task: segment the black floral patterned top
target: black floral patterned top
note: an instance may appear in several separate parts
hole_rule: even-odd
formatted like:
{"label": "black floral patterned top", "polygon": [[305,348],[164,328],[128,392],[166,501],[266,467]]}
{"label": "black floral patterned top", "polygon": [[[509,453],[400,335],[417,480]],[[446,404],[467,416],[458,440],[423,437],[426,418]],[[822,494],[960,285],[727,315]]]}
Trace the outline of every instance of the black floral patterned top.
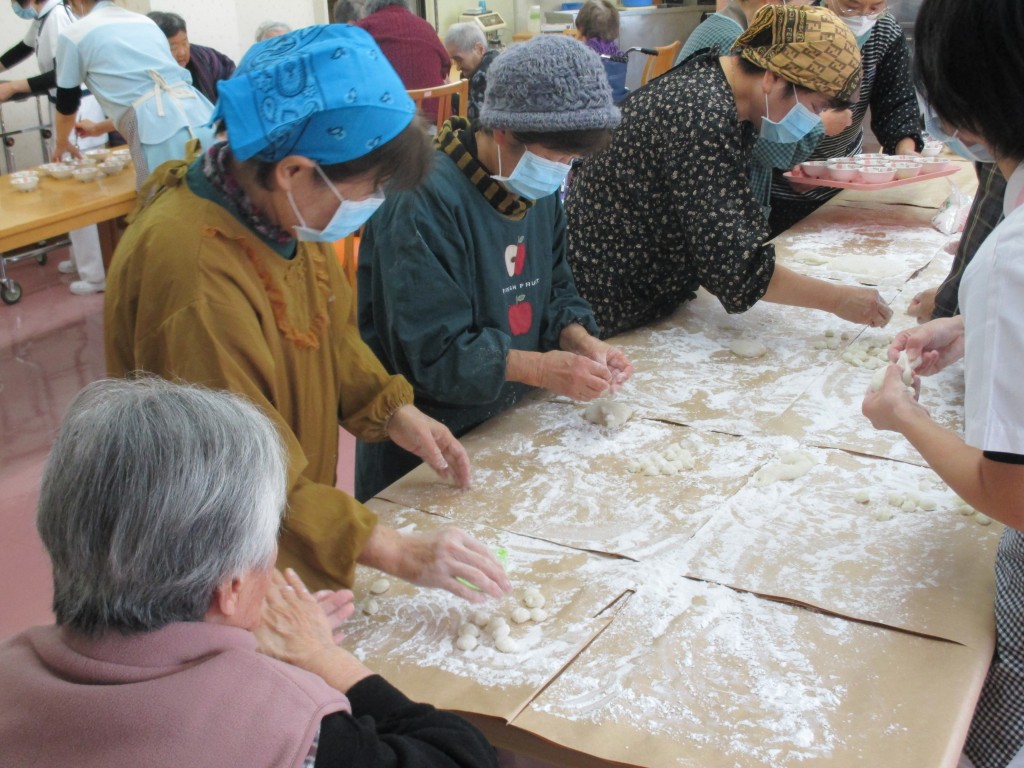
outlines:
{"label": "black floral patterned top", "polygon": [[700,285],[715,295],[729,313],[746,311],[765,294],[774,269],[774,247],[765,243],[767,228],[760,203],[751,189],[747,173],[754,136],[751,124],[738,119],[734,96],[715,53],[694,58],[633,93],[622,103],[622,121],[608,149],[584,161],[575,173],[566,202],[570,261],[579,293],[592,305],[604,337],[660,319],[693,296]]}

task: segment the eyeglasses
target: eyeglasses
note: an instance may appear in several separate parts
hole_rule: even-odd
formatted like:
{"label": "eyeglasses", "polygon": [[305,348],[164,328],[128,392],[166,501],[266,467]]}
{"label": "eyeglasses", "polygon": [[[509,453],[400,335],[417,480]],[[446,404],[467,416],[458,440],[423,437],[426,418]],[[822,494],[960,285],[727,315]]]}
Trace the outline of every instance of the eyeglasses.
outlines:
{"label": "eyeglasses", "polygon": [[860,5],[856,4],[852,4],[846,0],[836,0],[835,4],[835,12],[842,17],[847,18],[862,16],[876,19],[887,10],[888,2],[874,3],[871,11],[864,11]]}

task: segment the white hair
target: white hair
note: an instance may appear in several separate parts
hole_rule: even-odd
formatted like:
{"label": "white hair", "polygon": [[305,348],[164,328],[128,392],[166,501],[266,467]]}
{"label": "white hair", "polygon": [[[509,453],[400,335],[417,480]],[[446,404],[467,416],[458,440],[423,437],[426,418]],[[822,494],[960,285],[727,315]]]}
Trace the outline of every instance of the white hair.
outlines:
{"label": "white hair", "polygon": [[477,43],[481,44],[486,50],[487,46],[486,36],[480,26],[473,22],[463,22],[452,25],[448,30],[443,41],[446,47],[460,53],[471,51]]}
{"label": "white hair", "polygon": [[248,401],[231,394],[149,378],[137,380],[105,380],[91,384],[75,396],[44,469],[36,525],[52,561],[56,623],[90,635],[112,628],[125,633],[155,630],[173,622],[203,620],[218,585],[231,578],[272,565],[287,489],[285,448],[272,422]]}
{"label": "white hair", "polygon": [[409,4],[408,0],[366,0],[363,6],[362,13],[362,19],[386,7],[396,5],[409,9]]}
{"label": "white hair", "polygon": [[267,38],[271,33],[284,34],[292,31],[291,26],[284,22],[274,21],[265,21],[257,28],[255,36],[256,42],[260,42]]}

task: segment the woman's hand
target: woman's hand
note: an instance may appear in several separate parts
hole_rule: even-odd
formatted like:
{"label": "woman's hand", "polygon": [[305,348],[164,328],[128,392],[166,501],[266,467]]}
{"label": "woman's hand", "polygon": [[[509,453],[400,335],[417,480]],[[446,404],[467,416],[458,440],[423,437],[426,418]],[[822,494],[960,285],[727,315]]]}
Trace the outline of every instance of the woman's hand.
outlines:
{"label": "woman's hand", "polygon": [[428,416],[412,405],[404,405],[393,414],[387,426],[387,434],[395,444],[419,457],[431,467],[440,477],[454,481],[461,487],[468,487],[471,479],[471,464],[464,448],[445,425]]}
{"label": "woman's hand", "polygon": [[[432,533],[402,533],[378,524],[359,556],[359,562],[372,566],[419,586],[441,588],[474,603],[484,602],[485,594],[498,599],[511,590],[511,585],[503,569],[494,556],[485,546],[458,528],[448,527]],[[461,579],[479,589],[468,586]]]}
{"label": "woman's hand", "polygon": [[540,355],[538,380],[540,386],[562,395],[581,401],[589,401],[601,396],[612,383],[613,375],[607,364],[596,361],[582,354],[558,350],[551,350]]}
{"label": "woman's hand", "polygon": [[934,310],[938,287],[933,287],[920,292],[915,295],[908,306],[906,314],[917,319],[918,324],[922,324],[929,321]]}
{"label": "woman's hand", "polygon": [[82,159],[82,155],[78,148],[72,144],[68,138],[62,140],[58,138],[55,142],[54,148],[51,154],[51,162],[58,163],[64,162],[65,155],[69,154],[76,159]]}
{"label": "woman's hand", "polygon": [[862,403],[862,412],[871,422],[876,429],[902,433],[910,418],[915,415],[923,415],[927,418],[927,411],[917,401],[920,380],[915,376],[913,394],[903,382],[901,368],[892,363],[887,369],[882,388],[877,391],[869,390]]}
{"label": "woman's hand", "polygon": [[262,653],[303,668],[308,661],[327,649],[335,647],[334,629],[318,599],[310,594],[298,575],[290,568],[283,574],[275,568],[263,607],[261,624],[255,630],[258,648]]}
{"label": "woman's hand", "polygon": [[[332,625],[323,609],[324,599],[310,594],[298,575],[291,569],[287,569],[284,575],[275,570],[264,603],[261,625],[255,630],[257,648],[260,652],[318,675],[337,690],[344,692],[373,673],[348,652],[337,645],[332,635]],[[351,607],[351,592],[346,593]]]}
{"label": "woman's hand", "polygon": [[75,131],[78,136],[85,137],[97,137],[108,132],[102,129],[105,124],[85,119],[75,123]]}
{"label": "woman's hand", "polygon": [[872,327],[881,327],[887,324],[892,315],[892,311],[879,294],[877,290],[870,288],[850,286],[841,286],[841,291],[833,313],[837,316],[852,323],[868,325]]}
{"label": "woman's hand", "polygon": [[314,597],[324,612],[330,626],[334,643],[339,644],[344,638],[342,627],[355,611],[354,596],[350,590],[343,589],[341,590],[321,590],[315,593]]}
{"label": "woman's hand", "polygon": [[620,386],[629,379],[633,372],[633,366],[622,350],[588,334],[585,339],[579,341],[576,352],[606,367],[612,376],[608,386],[608,392],[612,395],[616,394]]}
{"label": "woman's hand", "polygon": [[852,110],[848,108],[843,110],[829,109],[823,110],[820,114],[826,136],[836,136],[852,124]]}
{"label": "woman's hand", "polygon": [[915,373],[920,376],[930,375],[936,373],[962,357],[964,353],[964,329],[962,316],[932,320],[915,328],[906,329],[898,333],[888,351],[888,356],[891,362],[896,362],[900,352],[905,350],[910,360],[920,359],[920,363],[915,366]]}
{"label": "woman's hand", "polygon": [[905,137],[895,144],[895,148],[894,155],[917,155],[918,153],[915,139],[912,137]]}

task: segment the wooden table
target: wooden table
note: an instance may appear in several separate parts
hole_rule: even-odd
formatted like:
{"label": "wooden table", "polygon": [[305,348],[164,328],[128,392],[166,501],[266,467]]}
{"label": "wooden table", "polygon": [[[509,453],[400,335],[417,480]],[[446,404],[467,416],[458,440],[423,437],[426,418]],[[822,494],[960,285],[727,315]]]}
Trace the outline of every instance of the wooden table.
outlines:
{"label": "wooden table", "polygon": [[103,178],[95,182],[83,183],[73,179],[61,180],[41,176],[39,188],[31,192],[22,192],[13,188],[6,177],[0,177],[0,253],[14,250],[92,224],[99,226],[105,264],[109,265],[109,260],[117,240],[116,219],[133,211],[136,198],[135,173],[130,165],[117,175]]}
{"label": "wooden table", "polygon": [[[858,411],[871,371],[849,362],[853,346],[884,346],[893,332],[913,322],[902,313],[914,291],[941,281],[950,262],[944,237],[928,227],[938,187],[909,187],[897,204],[838,198],[778,240],[779,262],[826,279],[875,283],[896,311],[887,330],[859,328],[822,313],[761,303],[743,315],[728,315],[706,292],[665,321],[618,338],[637,370],[619,399],[636,407],[634,418],[615,431],[584,422],[581,405],[542,393],[478,428],[463,440],[475,464],[475,485],[465,492],[446,486],[421,466],[369,503],[385,522],[401,530],[432,530],[454,521],[504,556],[517,593],[486,612],[507,617],[530,585],[544,592],[549,619],[512,626],[516,652],[500,653],[486,630],[473,651],[455,648],[460,625],[473,618],[471,606],[445,593],[394,583],[373,615],[359,614],[350,622],[348,643],[359,656],[413,697],[469,713],[496,744],[564,766],[955,766],[993,652],[993,564],[1000,527],[961,513],[954,495],[899,436],[875,432]],[[938,420],[954,428],[962,422],[962,372],[951,370],[926,382],[921,398]],[[694,465],[669,475],[631,474],[628,462],[668,453],[672,445],[686,449]],[[785,460],[795,450],[810,459],[808,473],[791,481],[760,483],[763,469]],[[764,358],[741,359],[728,350],[736,338],[757,339],[769,348]],[[374,572],[361,568],[355,591],[365,607]]]}

